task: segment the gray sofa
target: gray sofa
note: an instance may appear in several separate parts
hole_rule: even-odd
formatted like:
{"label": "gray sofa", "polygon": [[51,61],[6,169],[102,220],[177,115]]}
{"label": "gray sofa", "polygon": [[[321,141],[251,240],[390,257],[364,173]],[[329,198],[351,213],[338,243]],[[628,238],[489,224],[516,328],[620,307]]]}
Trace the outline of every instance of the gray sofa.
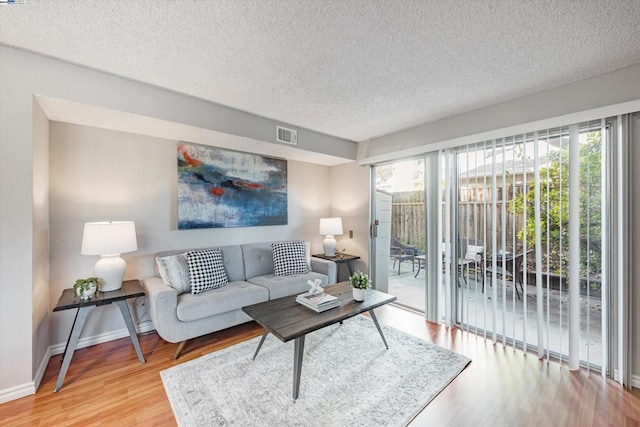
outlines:
{"label": "gray sofa", "polygon": [[[323,285],[336,283],[337,268],[335,263],[323,259],[310,257],[309,243],[305,241],[308,273],[285,276],[275,276],[271,246],[271,242],[214,247],[221,250],[223,263],[229,282],[226,286],[194,295],[190,293],[180,293],[163,281],[155,264],[155,276],[143,279],[142,284],[147,296],[149,314],[158,334],[167,342],[180,343],[173,359],[177,359],[187,340],[234,326],[252,320],[240,309],[245,306],[285,296],[303,293],[309,289],[307,280],[320,279]],[[179,254],[188,250],[157,253],[158,257]]]}

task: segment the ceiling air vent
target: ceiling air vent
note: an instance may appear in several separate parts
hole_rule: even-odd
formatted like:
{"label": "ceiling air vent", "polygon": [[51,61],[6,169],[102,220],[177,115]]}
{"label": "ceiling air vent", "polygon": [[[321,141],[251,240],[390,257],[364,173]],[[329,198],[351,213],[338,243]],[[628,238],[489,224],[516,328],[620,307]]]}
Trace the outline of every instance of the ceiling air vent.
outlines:
{"label": "ceiling air vent", "polygon": [[279,142],[293,145],[297,145],[297,131],[292,129],[285,128],[277,125],[277,136],[276,140]]}

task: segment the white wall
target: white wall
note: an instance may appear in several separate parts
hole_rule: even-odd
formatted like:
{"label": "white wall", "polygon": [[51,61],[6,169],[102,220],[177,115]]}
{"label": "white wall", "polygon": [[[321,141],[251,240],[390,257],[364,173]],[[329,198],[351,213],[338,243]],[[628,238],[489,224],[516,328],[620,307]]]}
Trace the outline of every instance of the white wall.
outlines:
{"label": "white wall", "polygon": [[[127,262],[126,278],[141,278],[153,275],[153,255],[157,252],[174,249],[215,246],[251,242],[300,238],[312,241],[312,251],[321,251],[322,243],[317,231],[319,218],[330,213],[330,167],[288,160],[288,226],[279,226],[189,230],[177,230],[175,215],[177,208],[177,194],[176,141],[162,139],[63,123],[52,122],[50,129],[50,220],[51,233],[50,254],[51,269],[50,273],[51,309],[64,289],[70,287],[77,278],[91,276],[98,257],[80,255],[83,227],[84,222],[107,220],[135,220],[138,239],[138,251],[121,255]],[[108,306],[95,311],[90,315],[81,337],[108,334],[124,328],[124,323],[117,307]],[[73,311],[63,311],[52,314],[51,331],[51,345],[61,344],[65,342],[74,318]]]}
{"label": "white wall", "polygon": [[38,104],[33,103],[33,133],[34,153],[33,164],[33,245],[32,316],[32,372],[36,373],[36,382],[35,387],[37,387],[46,367],[40,363],[46,359],[46,354],[49,344],[49,219],[49,121]]}
{"label": "white wall", "polygon": [[[331,167],[331,181],[332,195],[331,216],[342,217],[344,234],[336,237],[340,249],[346,249],[347,253],[360,256],[361,262],[352,262],[352,268],[367,272],[369,263],[368,254],[369,247],[370,181],[370,168],[366,166],[359,166],[355,162]],[[340,267],[339,280],[346,280],[348,276],[348,270]],[[349,238],[349,230],[353,230],[353,238]]]}
{"label": "white wall", "polygon": [[33,123],[34,116],[32,94],[18,77],[19,69],[15,73],[6,73],[5,57],[0,49],[0,258],[0,391],[5,390],[9,393],[27,394],[34,391],[33,376],[33,303],[32,298],[33,290],[33,166],[34,158],[33,135],[34,128]]}
{"label": "white wall", "polygon": [[[35,387],[36,369],[40,369],[48,349],[44,347],[49,299],[57,299],[58,295],[44,295],[43,283],[48,269],[43,250],[46,244],[47,217],[45,203],[47,183],[41,179],[46,172],[40,166],[48,161],[47,147],[37,135],[44,119],[34,109],[34,94],[160,119],[273,143],[276,122],[198,99],[12,48],[0,45],[0,346],[0,402],[31,394]],[[306,130],[300,130],[298,148],[347,159],[355,159],[356,147],[352,142]],[[306,173],[308,165],[291,165],[289,173],[302,179],[298,182],[289,181],[293,186],[313,183]],[[329,214],[330,198],[327,194],[310,195],[309,200],[321,201],[317,217]],[[318,227],[302,221],[285,229],[292,235]],[[174,244],[193,243],[171,235],[152,244],[169,243]],[[302,206],[298,213],[308,216],[310,209]],[[133,269],[129,274],[139,274]]]}

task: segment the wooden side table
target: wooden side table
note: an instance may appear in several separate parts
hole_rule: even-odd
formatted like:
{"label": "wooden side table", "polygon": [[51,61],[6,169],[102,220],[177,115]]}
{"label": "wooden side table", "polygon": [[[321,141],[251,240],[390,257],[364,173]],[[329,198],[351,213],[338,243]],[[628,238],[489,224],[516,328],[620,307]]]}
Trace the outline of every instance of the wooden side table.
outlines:
{"label": "wooden side table", "polygon": [[120,310],[128,330],[139,360],[142,363],[146,363],[138,339],[133,323],[130,311],[126,301],[128,299],[139,297],[145,295],[144,291],[140,284],[139,280],[129,280],[123,282],[122,288],[118,290],[107,292],[98,292],[91,298],[83,300],[75,296],[72,289],[65,289],[60,297],[56,306],[54,307],[53,312],[76,308],[78,309],[63,355],[62,365],[54,391],[57,392],[62,387],[65,376],[76,348],[80,335],[88,314],[93,308],[114,303],[118,306]]}
{"label": "wooden side table", "polygon": [[358,259],[360,259],[360,256],[353,255],[347,254],[342,254],[342,257],[334,256],[327,256],[323,254],[313,254],[312,256],[317,258],[321,258],[327,260],[335,262],[337,265],[338,270],[341,263],[342,264],[346,264],[349,272],[350,277],[353,273],[351,265],[351,261]]}

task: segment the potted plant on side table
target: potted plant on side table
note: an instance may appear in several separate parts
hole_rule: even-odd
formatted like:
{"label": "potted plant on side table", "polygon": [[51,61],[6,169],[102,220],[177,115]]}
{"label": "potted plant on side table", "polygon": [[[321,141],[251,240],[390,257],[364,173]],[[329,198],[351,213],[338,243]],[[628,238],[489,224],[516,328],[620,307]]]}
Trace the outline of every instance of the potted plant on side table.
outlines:
{"label": "potted plant on side table", "polygon": [[367,274],[365,274],[360,271],[356,271],[350,278],[349,276],[349,282],[353,289],[353,297],[355,301],[364,301],[366,293],[366,290],[370,288],[371,284],[370,280]]}
{"label": "potted plant on side table", "polygon": [[92,297],[96,292],[100,281],[98,277],[90,277],[83,279],[79,279],[74,283],[73,288],[74,295],[79,297],[82,299],[87,299]]}

